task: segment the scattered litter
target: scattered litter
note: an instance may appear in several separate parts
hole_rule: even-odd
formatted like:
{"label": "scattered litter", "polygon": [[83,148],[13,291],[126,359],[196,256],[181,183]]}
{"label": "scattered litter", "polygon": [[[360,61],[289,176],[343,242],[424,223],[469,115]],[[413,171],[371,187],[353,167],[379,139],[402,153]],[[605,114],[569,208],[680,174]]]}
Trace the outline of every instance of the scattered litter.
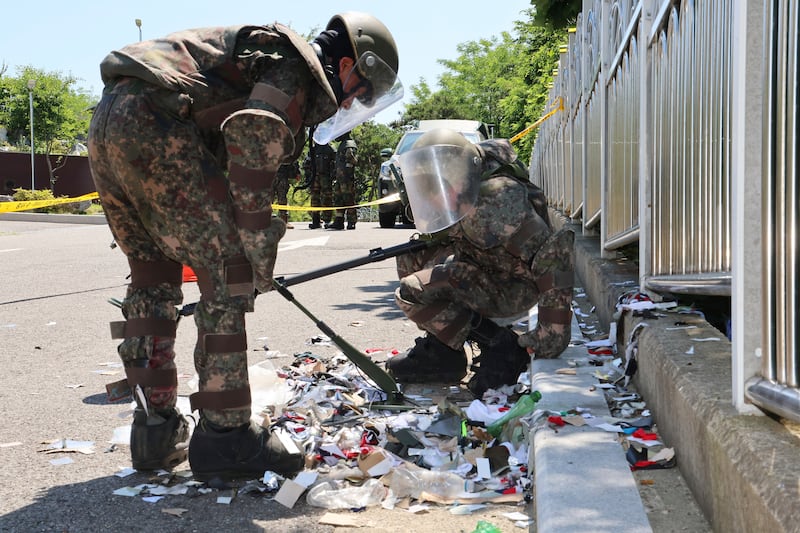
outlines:
{"label": "scattered litter", "polygon": [[62,457],[64,458],[54,459],[49,461],[51,465],[57,466],[69,464],[74,463],[73,459],[72,459],[68,457]]}
{"label": "scattered litter", "polygon": [[22,445],[22,442],[15,441],[15,442],[0,443],[0,448],[7,448]]}
{"label": "scattered litter", "polygon": [[449,511],[449,513],[455,515],[466,515],[471,514],[476,511],[486,508],[488,506],[485,504],[468,504],[464,505],[457,505],[453,507]]}
{"label": "scattered litter", "polygon": [[359,523],[357,519],[349,515],[337,514],[328,512],[322,515],[319,519],[318,524],[329,525],[340,527],[364,527],[364,524]]}
{"label": "scattered litter", "polygon": [[119,470],[119,471],[115,473],[115,476],[122,478],[127,477],[137,472],[138,471],[130,467],[124,467]]}
{"label": "scattered litter", "polygon": [[124,487],[114,490],[113,493],[115,495],[130,497],[134,497],[139,495],[142,491],[141,485],[136,487]]}
{"label": "scattered litter", "polygon": [[49,445],[45,450],[39,450],[45,453],[58,453],[63,452],[67,453],[74,452],[84,454],[94,454],[94,441],[82,441],[67,439],[57,439],[53,441],[44,442]]}
{"label": "scattered litter", "polygon": [[166,509],[162,509],[162,513],[167,514],[173,516],[182,517],[182,515],[189,511],[185,508],[164,508]]}

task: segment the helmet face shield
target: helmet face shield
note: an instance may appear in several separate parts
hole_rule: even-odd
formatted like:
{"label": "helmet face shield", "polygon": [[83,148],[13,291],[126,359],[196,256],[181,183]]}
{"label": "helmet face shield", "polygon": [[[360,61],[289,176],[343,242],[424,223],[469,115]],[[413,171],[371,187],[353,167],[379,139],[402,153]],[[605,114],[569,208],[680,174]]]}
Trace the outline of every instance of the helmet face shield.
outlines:
{"label": "helmet face shield", "polygon": [[399,156],[404,183],[414,216],[414,222],[418,230],[423,233],[434,233],[454,225],[472,211],[478,196],[480,184],[481,161],[474,151],[466,147],[450,145],[432,145],[426,147],[413,149]]}
{"label": "helmet face shield", "polygon": [[335,115],[318,125],[314,134],[314,140],[319,144],[326,144],[364,122],[368,120],[376,114],[402,98],[404,93],[403,87],[396,73],[379,57],[374,52],[364,52],[351,70],[342,87],[353,87],[343,95],[343,104]]}

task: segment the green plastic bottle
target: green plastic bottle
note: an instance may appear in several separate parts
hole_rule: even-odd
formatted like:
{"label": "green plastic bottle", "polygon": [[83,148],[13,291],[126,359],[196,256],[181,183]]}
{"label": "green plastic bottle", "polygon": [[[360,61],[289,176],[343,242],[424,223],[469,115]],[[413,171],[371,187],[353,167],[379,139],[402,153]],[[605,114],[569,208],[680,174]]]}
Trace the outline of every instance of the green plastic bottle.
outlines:
{"label": "green plastic bottle", "polygon": [[488,426],[487,430],[493,437],[497,438],[501,433],[505,424],[512,419],[520,417],[530,413],[535,409],[536,404],[542,397],[540,391],[534,391],[521,397],[514,406],[499,419]]}
{"label": "green plastic bottle", "polygon": [[476,528],[471,533],[502,533],[501,529],[496,526],[488,521],[481,520],[477,523]]}

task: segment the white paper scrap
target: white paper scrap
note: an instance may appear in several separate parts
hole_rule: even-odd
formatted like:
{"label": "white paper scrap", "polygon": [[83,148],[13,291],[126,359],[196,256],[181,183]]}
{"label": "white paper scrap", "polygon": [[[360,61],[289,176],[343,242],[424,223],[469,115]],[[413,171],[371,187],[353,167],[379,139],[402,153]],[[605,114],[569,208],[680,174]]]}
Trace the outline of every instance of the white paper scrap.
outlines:
{"label": "white paper scrap", "polygon": [[483,457],[476,459],[477,471],[477,475],[479,479],[490,479],[492,476],[491,471],[490,462],[488,458]]}
{"label": "white paper scrap", "polygon": [[130,497],[138,496],[141,492],[141,487],[122,487],[122,488],[114,490],[113,493],[115,495]]}
{"label": "white paper scrap", "polygon": [[129,476],[137,472],[138,471],[130,467],[124,467],[115,473],[115,476],[122,478]]}

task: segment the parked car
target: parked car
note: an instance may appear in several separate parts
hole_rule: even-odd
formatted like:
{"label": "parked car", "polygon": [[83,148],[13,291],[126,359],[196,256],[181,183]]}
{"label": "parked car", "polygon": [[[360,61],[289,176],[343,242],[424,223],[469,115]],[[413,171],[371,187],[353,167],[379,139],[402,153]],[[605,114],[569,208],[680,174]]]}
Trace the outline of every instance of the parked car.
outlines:
{"label": "parked car", "polygon": [[486,124],[479,121],[451,119],[441,119],[437,120],[420,120],[417,128],[404,133],[390,157],[382,163],[380,169],[378,189],[380,199],[399,192],[400,200],[379,204],[379,223],[381,228],[393,228],[399,218],[400,222],[405,225],[413,224],[413,215],[402,182],[402,174],[399,164],[399,156],[410,149],[419,137],[426,132],[433,129],[446,128],[462,133],[467,139],[474,143],[480,142],[489,138],[489,130]]}

